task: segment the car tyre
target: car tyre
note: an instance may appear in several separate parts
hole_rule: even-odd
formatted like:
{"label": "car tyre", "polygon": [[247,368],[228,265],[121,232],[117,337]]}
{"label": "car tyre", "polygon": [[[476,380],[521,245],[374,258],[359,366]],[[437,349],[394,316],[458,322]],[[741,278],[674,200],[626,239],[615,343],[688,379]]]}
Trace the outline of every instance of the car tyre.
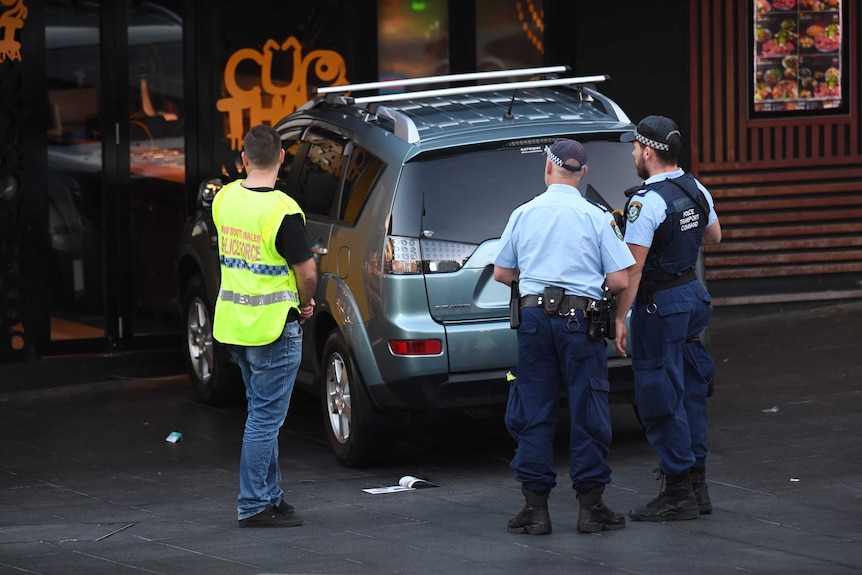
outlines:
{"label": "car tyre", "polygon": [[362,467],[377,463],[387,455],[394,442],[383,417],[374,406],[342,334],[337,330],[333,330],[326,339],[321,368],[321,401],[328,440],[339,462],[349,468]]}
{"label": "car tyre", "polygon": [[228,350],[213,339],[213,306],[207,296],[201,277],[196,275],[191,278],[183,291],[182,304],[182,312],[185,323],[186,344],[183,349],[188,374],[198,399],[207,405],[220,405],[238,400],[242,395],[243,387],[239,368],[230,360]]}

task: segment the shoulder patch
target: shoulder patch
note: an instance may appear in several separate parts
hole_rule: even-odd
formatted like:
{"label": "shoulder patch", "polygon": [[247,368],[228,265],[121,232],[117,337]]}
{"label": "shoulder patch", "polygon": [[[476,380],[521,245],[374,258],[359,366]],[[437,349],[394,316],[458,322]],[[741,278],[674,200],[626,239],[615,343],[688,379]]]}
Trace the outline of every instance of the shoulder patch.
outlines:
{"label": "shoulder patch", "polygon": [[642,203],[636,201],[632,201],[629,206],[627,213],[627,218],[630,223],[636,221],[640,214],[643,206]]}
{"label": "shoulder patch", "polygon": [[615,234],[620,240],[624,240],[624,236],[620,228],[617,224],[616,220],[611,220],[610,224]]}

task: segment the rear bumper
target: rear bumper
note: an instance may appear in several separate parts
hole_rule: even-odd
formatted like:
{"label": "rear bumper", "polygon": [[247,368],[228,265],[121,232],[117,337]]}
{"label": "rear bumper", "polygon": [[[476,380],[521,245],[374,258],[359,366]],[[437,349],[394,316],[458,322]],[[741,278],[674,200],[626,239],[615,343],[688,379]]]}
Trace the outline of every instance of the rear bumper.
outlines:
{"label": "rear bumper", "polygon": [[[373,386],[369,390],[376,405],[381,409],[417,410],[477,407],[506,405],[509,385],[506,379],[506,370],[489,371],[454,374],[427,375],[389,382],[383,385]],[[628,360],[611,360],[609,367],[610,401],[614,403],[634,403],[634,377]]]}

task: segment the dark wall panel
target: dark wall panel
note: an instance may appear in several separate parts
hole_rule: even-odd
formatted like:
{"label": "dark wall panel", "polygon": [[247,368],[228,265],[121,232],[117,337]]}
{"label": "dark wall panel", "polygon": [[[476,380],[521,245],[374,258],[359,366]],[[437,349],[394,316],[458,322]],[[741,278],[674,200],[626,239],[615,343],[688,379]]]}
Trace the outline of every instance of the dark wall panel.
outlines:
{"label": "dark wall panel", "polygon": [[750,20],[748,3],[717,0],[691,0],[691,41],[693,154],[692,169],[714,194],[724,234],[721,245],[707,249],[707,278],[720,306],[766,302],[821,300],[862,297],[859,280],[862,268],[862,147],[859,140],[862,127],[859,98],[862,61],[859,56],[862,21],[857,3],[844,2],[849,8],[849,47],[845,73],[849,74],[851,103],[850,114],[766,119],[748,117]]}
{"label": "dark wall panel", "polygon": [[578,75],[609,74],[612,79],[599,86],[600,90],[618,102],[635,123],[649,114],[665,115],[675,120],[684,136],[684,146],[681,153],[682,162],[687,168],[690,139],[689,108],[698,102],[697,93],[690,93],[689,37],[686,31],[689,25],[688,4],[681,0],[674,0],[669,2],[637,3],[619,3],[617,12],[610,10],[606,2],[560,2],[572,5],[574,14],[560,24],[575,43],[571,63]]}

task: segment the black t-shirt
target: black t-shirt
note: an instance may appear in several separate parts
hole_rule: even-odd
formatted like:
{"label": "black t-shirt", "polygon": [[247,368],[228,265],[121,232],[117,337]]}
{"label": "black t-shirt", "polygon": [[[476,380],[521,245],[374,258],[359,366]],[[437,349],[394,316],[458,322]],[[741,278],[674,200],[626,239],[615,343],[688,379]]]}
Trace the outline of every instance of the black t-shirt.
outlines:
{"label": "black t-shirt", "polygon": [[[312,256],[306,233],[305,224],[301,214],[289,214],[284,217],[277,233],[275,245],[278,252],[291,266],[309,260]],[[272,188],[245,188],[257,192],[273,192]]]}

